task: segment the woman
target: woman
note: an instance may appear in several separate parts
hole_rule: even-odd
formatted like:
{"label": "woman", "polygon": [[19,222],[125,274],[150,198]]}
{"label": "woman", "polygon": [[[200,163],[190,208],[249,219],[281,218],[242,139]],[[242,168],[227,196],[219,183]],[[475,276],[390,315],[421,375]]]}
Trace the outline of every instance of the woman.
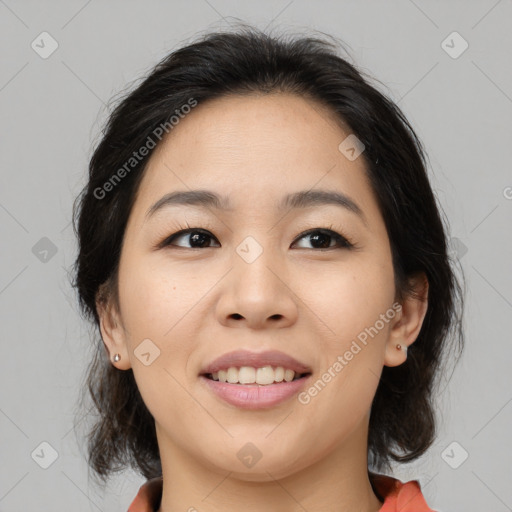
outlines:
{"label": "woman", "polygon": [[390,461],[407,462],[416,459],[430,447],[436,434],[432,399],[443,359],[455,339],[462,350],[462,293],[447,252],[447,235],[427,175],[423,146],[400,110],[341,56],[327,39],[272,37],[248,26],[232,32],[213,33],[168,55],[115,109],[90,162],[89,180],[75,205],[75,228],[79,243],[75,281],[83,311],[100,330],[86,383],[100,417],[89,435],[89,465],[104,482],[115,471],[131,466],[148,480],[130,505],[129,512],[190,510],[309,511],[429,511],[417,480],[404,482],[379,472],[390,469]]}

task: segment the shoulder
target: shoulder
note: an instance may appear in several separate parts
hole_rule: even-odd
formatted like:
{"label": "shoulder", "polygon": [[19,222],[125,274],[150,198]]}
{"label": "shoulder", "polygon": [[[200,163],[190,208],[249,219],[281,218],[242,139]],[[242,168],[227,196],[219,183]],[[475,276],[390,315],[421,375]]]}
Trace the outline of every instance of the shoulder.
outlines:
{"label": "shoulder", "polygon": [[375,492],[385,501],[379,512],[436,512],[427,505],[418,480],[412,480],[407,482],[403,482],[391,476],[369,473],[370,479]]}
{"label": "shoulder", "polygon": [[136,496],[130,505],[127,512],[156,512],[160,506],[163,486],[163,477],[161,476],[146,481],[140,488]]}

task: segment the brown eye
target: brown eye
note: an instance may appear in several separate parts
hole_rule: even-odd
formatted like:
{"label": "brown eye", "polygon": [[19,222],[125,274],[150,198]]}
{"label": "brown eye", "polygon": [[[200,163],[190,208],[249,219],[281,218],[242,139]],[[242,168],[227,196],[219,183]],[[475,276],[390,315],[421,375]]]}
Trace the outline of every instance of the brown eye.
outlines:
{"label": "brown eye", "polygon": [[[211,246],[208,244],[209,240],[216,239],[207,231],[195,228],[191,228],[189,229],[183,230],[176,233],[167,238],[161,245],[162,247],[171,245],[175,245],[179,247],[190,248],[207,248]],[[177,239],[185,238],[188,237],[189,247],[173,243]]]}
{"label": "brown eye", "polygon": [[[324,250],[336,248],[349,248],[353,247],[353,244],[340,234],[328,229],[313,229],[301,234],[298,239],[309,237],[313,249],[324,249]],[[334,246],[332,243],[334,240]]]}

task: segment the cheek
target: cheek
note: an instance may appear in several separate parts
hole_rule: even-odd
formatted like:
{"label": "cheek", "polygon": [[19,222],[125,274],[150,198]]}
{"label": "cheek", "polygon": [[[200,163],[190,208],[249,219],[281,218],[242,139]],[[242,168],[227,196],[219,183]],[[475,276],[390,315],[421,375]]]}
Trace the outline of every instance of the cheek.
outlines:
{"label": "cheek", "polygon": [[[120,272],[120,295],[122,299],[121,307],[132,368],[136,383],[145,405],[157,422],[166,424],[176,417],[177,411],[189,410],[192,406],[190,396],[184,389],[186,380],[187,364],[190,354],[195,349],[194,340],[197,333],[187,328],[187,314],[198,300],[199,289],[194,293],[190,291],[195,289],[192,285],[186,286],[185,279],[176,279],[149,267],[132,265],[129,272],[124,273]],[[145,353],[149,353],[144,362]]]}
{"label": "cheek", "polygon": [[194,285],[194,279],[185,279],[180,271],[164,272],[160,269],[149,266],[133,264],[127,262],[126,269],[130,269],[123,273],[121,268],[119,286],[121,305],[124,319],[130,333],[162,339],[187,312],[200,292]]}
{"label": "cheek", "polygon": [[194,294],[187,293],[184,283],[144,265],[127,267],[130,271],[123,273],[121,268],[119,286],[122,314],[130,360],[136,382],[144,401],[151,412],[157,411],[163,396],[173,396],[179,404],[183,390],[177,382],[184,382],[190,353],[195,349],[194,341],[195,333],[186,328],[189,313],[197,299]]}
{"label": "cheek", "polygon": [[331,426],[321,443],[335,442],[341,437],[348,436],[366,416],[369,410],[378,385],[383,363],[385,344],[395,312],[392,307],[394,294],[393,275],[376,265],[373,272],[368,265],[365,272],[355,272],[328,276],[325,282],[329,284],[329,293],[318,293],[316,304],[310,307],[322,321],[320,325],[328,326],[327,330],[322,328],[325,335],[318,340],[321,353],[319,374],[302,397],[301,405],[307,411],[315,411],[310,417],[312,430],[323,431],[327,417]]}
{"label": "cheek", "polygon": [[317,407],[333,417],[334,423],[340,425],[345,424],[347,429],[353,428],[369,409],[377,388],[383,364],[385,345],[395,311],[392,307],[395,293],[392,263],[384,259],[361,258],[361,260],[353,265],[350,271],[329,276],[330,292],[321,298],[321,307],[326,323],[336,334],[324,341],[323,373],[320,377],[321,382],[328,381],[325,386],[319,382],[318,400]]}
{"label": "cheek", "polygon": [[[337,349],[341,348],[340,344],[348,343],[360,333],[374,325],[382,315],[389,311],[392,305],[395,292],[392,267],[388,265],[373,264],[366,259],[361,261],[341,270],[339,268],[317,274],[314,281],[314,285],[308,290],[303,288],[305,294],[308,298],[307,303],[311,309],[323,322],[337,342]],[[380,330],[386,331],[379,322]]]}

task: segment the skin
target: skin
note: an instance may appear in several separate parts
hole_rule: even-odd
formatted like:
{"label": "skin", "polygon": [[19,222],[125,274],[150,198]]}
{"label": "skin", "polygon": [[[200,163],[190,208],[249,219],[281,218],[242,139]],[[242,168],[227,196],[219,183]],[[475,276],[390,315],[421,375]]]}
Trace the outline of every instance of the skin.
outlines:
{"label": "skin", "polygon": [[[411,345],[418,335],[426,312],[428,284],[423,274],[412,280],[424,301],[408,298],[397,313],[308,404],[300,404],[295,397],[272,408],[255,411],[238,409],[222,401],[204,387],[198,376],[204,365],[223,353],[242,348],[257,351],[278,348],[313,368],[313,383],[349,349],[353,340],[390,309],[396,297],[389,239],[361,158],[350,161],[337,148],[348,134],[325,107],[294,95],[277,94],[229,96],[199,104],[169,134],[151,156],[126,228],[119,269],[119,306],[99,307],[102,336],[112,358],[118,352],[122,359],[114,365],[121,370],[132,369],[143,400],[155,419],[164,483],[160,512],[195,509],[210,512],[233,510],[283,512],[348,511],[375,512],[383,506],[371,488],[367,472],[367,440],[370,409],[383,367],[401,365],[408,356],[395,345]],[[351,211],[332,205],[277,212],[276,205],[284,194],[314,188],[340,191],[351,197],[365,213],[367,225]],[[231,196],[233,211],[222,212],[209,208],[176,206],[162,210],[145,222],[145,212],[168,191],[206,189]],[[357,250],[336,246],[336,240],[327,238],[328,251],[319,249],[310,236],[298,237],[309,228],[331,229],[357,244]],[[191,236],[184,234],[171,246],[154,249],[161,240],[188,226],[209,231],[203,248],[191,248]],[[263,247],[263,253],[249,265],[235,249],[249,235]],[[148,337],[161,352],[149,366],[144,365],[133,351]],[[249,469],[236,455],[249,441],[261,452],[261,459]]]}

